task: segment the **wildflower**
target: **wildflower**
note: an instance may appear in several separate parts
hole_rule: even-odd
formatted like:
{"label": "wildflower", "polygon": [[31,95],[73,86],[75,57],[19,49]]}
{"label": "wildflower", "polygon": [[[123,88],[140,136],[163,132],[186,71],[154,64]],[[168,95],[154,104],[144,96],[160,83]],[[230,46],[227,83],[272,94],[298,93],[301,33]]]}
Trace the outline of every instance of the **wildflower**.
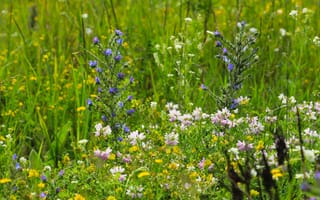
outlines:
{"label": "wildflower", "polygon": [[132,145],[136,145],[137,141],[141,141],[145,139],[145,137],[144,133],[139,133],[138,131],[135,131],[131,132],[128,136],[129,141],[130,139],[130,144]]}
{"label": "wildflower", "polygon": [[74,200],[85,200],[85,199],[82,195],[78,194],[76,194],[74,198]]}
{"label": "wildflower", "polygon": [[179,135],[176,133],[172,132],[168,134],[167,132],[165,135],[165,141],[166,145],[173,146],[178,144],[179,142]]}
{"label": "wildflower", "polygon": [[41,192],[40,197],[41,198],[43,199],[46,198],[47,194],[45,192]]}
{"label": "wildflower", "polygon": [[89,62],[89,66],[92,68],[95,68],[97,65],[97,61],[93,60],[95,61],[90,60]]}
{"label": "wildflower", "polygon": [[135,79],[131,76],[129,80],[130,82],[130,84],[132,84],[134,80]]}
{"label": "wildflower", "polygon": [[0,180],[0,184],[3,184],[11,182],[11,179],[7,178],[3,178],[1,179]]}
{"label": "wildflower", "polygon": [[41,175],[41,179],[44,183],[45,182],[47,181],[47,177],[43,174]]}
{"label": "wildflower", "polygon": [[219,33],[217,30],[213,33],[215,37],[221,37],[220,31]]}
{"label": "wildflower", "polygon": [[76,111],[79,112],[83,111],[87,108],[85,106],[81,106],[77,108]]}
{"label": "wildflower", "polygon": [[120,173],[120,174],[124,172],[126,170],[120,166],[116,166],[112,168],[111,167],[110,171],[112,175],[114,175],[118,173]]}
{"label": "wildflower", "polygon": [[289,16],[292,16],[290,17],[296,18],[298,15],[298,11],[296,10],[291,10],[289,14]]}
{"label": "wildflower", "polygon": [[117,199],[113,196],[108,196],[106,200],[115,200]]}
{"label": "wildflower", "polygon": [[112,151],[113,150],[109,147],[104,151],[100,151],[99,149],[94,151],[94,155],[98,157],[103,160],[107,160],[109,157]]}
{"label": "wildflower", "polygon": [[88,142],[88,140],[86,139],[81,139],[83,140],[79,140],[78,143],[79,144],[81,145],[89,143]]}
{"label": "wildflower", "polygon": [[230,63],[228,65],[228,70],[231,71],[232,71],[234,66],[232,65],[234,64]]}
{"label": "wildflower", "polygon": [[278,168],[273,169],[271,170],[272,178],[277,180],[279,177],[283,177],[284,175],[280,169]]}
{"label": "wildflower", "polygon": [[253,145],[251,144],[247,144],[243,141],[239,141],[238,139],[237,146],[240,151],[247,151],[252,149],[253,147]]}
{"label": "wildflower", "polygon": [[92,106],[93,104],[92,100],[89,98],[88,97],[87,102],[88,107]]}
{"label": "wildflower", "polygon": [[112,50],[108,48],[108,49],[105,50],[104,54],[107,56],[111,56],[112,54]]}
{"label": "wildflower", "polygon": [[115,32],[116,35],[118,36],[122,36],[123,34],[120,30],[116,29]]}
{"label": "wildflower", "polygon": [[13,160],[16,160],[17,158],[17,154],[14,154],[12,157]]}
{"label": "wildflower", "polygon": [[117,78],[120,80],[123,80],[125,75],[123,74],[125,73],[120,72],[117,74]]}
{"label": "wildflower", "polygon": [[143,172],[139,173],[137,177],[140,178],[147,176],[151,175],[149,174],[151,173],[144,171],[146,172]]}
{"label": "wildflower", "polygon": [[98,75],[95,79],[97,85],[101,83],[99,78]]}
{"label": "wildflower", "polygon": [[202,84],[201,85],[201,89],[203,90],[207,90],[207,89],[206,85]]}
{"label": "wildflower", "polygon": [[15,169],[17,170],[21,169],[20,163],[18,161],[15,165]]}
{"label": "wildflower", "polygon": [[60,170],[59,172],[59,176],[63,176],[65,171],[64,170]]}
{"label": "wildflower", "polygon": [[304,191],[310,191],[311,189],[310,183],[309,185],[307,182],[303,182],[301,185],[301,190]]}
{"label": "wildflower", "polygon": [[131,101],[133,98],[132,94],[131,96],[130,94],[127,98],[128,101]]}
{"label": "wildflower", "polygon": [[98,37],[94,37],[93,40],[94,45],[95,44],[99,44],[100,41]]}
{"label": "wildflower", "polygon": [[250,190],[250,195],[254,197],[259,195],[259,192],[253,189]]}
{"label": "wildflower", "polygon": [[229,51],[225,48],[223,48],[223,53],[225,56],[228,52]]}
{"label": "wildflower", "polygon": [[135,109],[131,109],[127,110],[127,115],[132,115],[135,111]]}
{"label": "wildflower", "polygon": [[44,188],[45,186],[46,185],[42,182],[40,182],[37,186],[40,188]]}
{"label": "wildflower", "polygon": [[155,159],[155,163],[160,164],[164,161],[161,159]]}
{"label": "wildflower", "polygon": [[39,177],[39,172],[38,171],[34,169],[30,169],[28,174],[28,178],[37,177]]}
{"label": "wildflower", "polygon": [[204,157],[198,164],[198,167],[202,170],[203,170],[205,165],[205,161],[206,161]]}
{"label": "wildflower", "polygon": [[120,45],[120,44],[124,43],[123,42],[122,38],[118,38],[117,40],[116,38],[116,43]]}
{"label": "wildflower", "polygon": [[109,93],[113,95],[115,95],[118,91],[118,89],[116,88],[111,87],[109,90]]}
{"label": "wildflower", "polygon": [[220,41],[216,41],[216,47],[222,47],[222,43]]}

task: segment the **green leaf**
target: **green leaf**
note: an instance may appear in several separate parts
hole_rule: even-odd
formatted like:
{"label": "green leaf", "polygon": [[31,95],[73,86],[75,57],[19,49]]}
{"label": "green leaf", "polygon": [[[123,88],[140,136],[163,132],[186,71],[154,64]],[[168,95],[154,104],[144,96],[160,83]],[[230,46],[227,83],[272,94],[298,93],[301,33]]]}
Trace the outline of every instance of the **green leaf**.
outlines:
{"label": "green leaf", "polygon": [[36,169],[40,170],[42,167],[42,161],[40,157],[40,153],[39,155],[34,149],[32,149],[29,155],[30,167],[30,168],[35,169]]}

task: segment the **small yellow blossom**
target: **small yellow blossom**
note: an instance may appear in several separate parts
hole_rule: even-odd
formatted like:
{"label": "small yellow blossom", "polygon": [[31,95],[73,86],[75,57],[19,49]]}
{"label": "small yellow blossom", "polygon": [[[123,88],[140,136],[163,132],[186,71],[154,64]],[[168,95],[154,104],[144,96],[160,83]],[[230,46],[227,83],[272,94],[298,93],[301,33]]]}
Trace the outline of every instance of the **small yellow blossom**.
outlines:
{"label": "small yellow blossom", "polygon": [[169,169],[177,169],[178,167],[179,166],[175,163],[170,163],[168,166]]}
{"label": "small yellow blossom", "polygon": [[110,154],[108,159],[111,160],[115,160],[116,156],[114,153],[112,153]]}
{"label": "small yellow blossom", "polygon": [[0,184],[4,184],[12,181],[10,180],[12,179],[7,178],[4,178],[0,179]]}
{"label": "small yellow blossom", "polygon": [[66,154],[63,158],[62,162],[65,166],[66,165],[70,162],[70,157]]}
{"label": "small yellow blossom", "polygon": [[138,151],[139,149],[137,145],[134,145],[136,146],[131,146],[133,147],[129,148],[129,151],[130,153]]}
{"label": "small yellow blossom", "polygon": [[0,141],[5,141],[6,140],[5,137],[4,137],[0,135]]}
{"label": "small yellow blossom", "polygon": [[41,184],[40,182],[37,186],[40,188],[44,188],[45,186],[45,184],[41,182]]}
{"label": "small yellow blossom", "polygon": [[31,76],[29,79],[29,80],[34,81],[38,80],[37,79],[35,76]]}
{"label": "small yellow blossom", "polygon": [[251,189],[250,192],[250,196],[253,196],[254,197],[259,195],[259,192],[253,189]]}
{"label": "small yellow blossom", "polygon": [[214,143],[217,141],[218,141],[218,137],[214,135],[213,136],[211,142]]}
{"label": "small yellow blossom", "polygon": [[85,199],[82,195],[78,194],[76,194],[74,198],[74,200],[85,200]]}
{"label": "small yellow blossom", "polygon": [[119,188],[116,188],[115,192],[118,193],[118,194],[123,192],[123,189],[121,187],[117,187]]}
{"label": "small yellow blossom", "polygon": [[259,151],[263,149],[264,147],[264,142],[261,140],[260,140],[257,145],[256,148],[257,151]]}
{"label": "small yellow blossom", "polygon": [[191,172],[189,175],[190,180],[191,179],[194,179],[198,177],[199,176],[197,172]]}
{"label": "small yellow blossom", "polygon": [[34,169],[30,169],[28,175],[29,178],[35,177],[39,177],[39,172],[38,171]]}
{"label": "small yellow blossom", "polygon": [[115,200],[117,199],[113,196],[108,196],[106,200]]}
{"label": "small yellow blossom", "polygon": [[179,147],[178,146],[174,146],[173,148],[173,152],[177,154],[181,154],[179,153],[181,152]]}
{"label": "small yellow blossom", "polygon": [[271,170],[272,178],[276,180],[280,177],[284,176],[284,175],[281,170],[282,169],[276,168]]}
{"label": "small yellow blossom", "polygon": [[161,159],[155,159],[155,163],[160,164],[164,161]]}
{"label": "small yellow blossom", "polygon": [[138,174],[138,178],[142,178],[143,177],[151,175],[149,174],[151,173],[144,171],[146,172],[142,172]]}
{"label": "small yellow blossom", "polygon": [[86,110],[86,107],[85,106],[81,106],[77,108],[77,112],[80,112]]}

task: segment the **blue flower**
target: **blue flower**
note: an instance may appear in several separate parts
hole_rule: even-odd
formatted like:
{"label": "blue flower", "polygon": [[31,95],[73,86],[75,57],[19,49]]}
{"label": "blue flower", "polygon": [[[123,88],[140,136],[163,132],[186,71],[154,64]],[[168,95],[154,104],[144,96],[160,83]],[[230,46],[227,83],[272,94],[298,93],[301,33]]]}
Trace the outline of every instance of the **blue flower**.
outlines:
{"label": "blue flower", "polygon": [[123,127],[123,129],[125,133],[129,133],[130,131],[129,126],[128,128],[125,124]]}
{"label": "blue flower", "polygon": [[118,104],[118,105],[121,109],[122,107],[123,109],[124,103],[120,101]]}
{"label": "blue flower", "polygon": [[130,94],[127,98],[128,101],[131,101],[133,98],[132,94],[131,96]]}
{"label": "blue flower", "polygon": [[102,72],[102,68],[97,67],[96,70],[96,72],[101,73]]}
{"label": "blue flower", "polygon": [[100,43],[100,41],[98,37],[94,37],[93,39],[93,43],[96,44]]}
{"label": "blue flower", "polygon": [[119,30],[117,29],[116,28],[115,33],[116,35],[121,36],[124,34]]}
{"label": "blue flower", "polygon": [[45,192],[41,192],[40,197],[41,198],[46,198],[46,196],[47,196]]}
{"label": "blue flower", "polygon": [[216,41],[216,47],[221,47],[222,45],[223,44],[219,41]]}
{"label": "blue flower", "polygon": [[130,84],[132,84],[134,80],[134,79],[131,75],[130,80]]}
{"label": "blue flower", "polygon": [[233,70],[233,65],[234,64],[230,63],[228,65],[228,70],[231,71]]}
{"label": "blue flower", "polygon": [[225,56],[228,52],[226,48],[223,48],[223,53]]}
{"label": "blue flower", "polygon": [[135,109],[131,109],[127,110],[127,115],[132,115],[135,111]]}
{"label": "blue flower", "polygon": [[97,66],[97,62],[95,59],[94,61],[90,60],[89,62],[89,66],[93,68],[95,68]]}
{"label": "blue flower", "polygon": [[206,85],[202,84],[201,85],[201,89],[203,90],[207,90],[207,89]]}
{"label": "blue flower", "polygon": [[118,90],[117,88],[113,88],[113,87],[109,89],[109,93],[114,95],[115,94],[119,91]]}
{"label": "blue flower", "polygon": [[122,57],[119,53],[118,55],[117,55],[114,57],[115,61],[120,61]]}
{"label": "blue flower", "polygon": [[43,174],[41,175],[41,179],[44,183],[45,182],[47,181],[47,177]]}
{"label": "blue flower", "polygon": [[17,162],[15,165],[15,169],[17,170],[21,169],[20,163]]}
{"label": "blue flower", "polygon": [[93,105],[93,103],[91,99],[89,97],[87,100],[87,104],[89,107]]}
{"label": "blue flower", "polygon": [[118,38],[116,41],[117,44],[122,44],[123,42],[122,38]]}
{"label": "blue flower", "polygon": [[106,56],[111,56],[112,54],[112,50],[109,48],[105,50],[104,53]]}
{"label": "blue flower", "polygon": [[100,84],[101,83],[99,77],[97,77],[95,78],[96,84]]}
{"label": "blue flower", "polygon": [[117,75],[118,79],[123,80],[125,75],[123,74],[125,73],[119,72]]}
{"label": "blue flower", "polygon": [[14,160],[18,159],[17,158],[17,154],[14,154],[12,158]]}
{"label": "blue flower", "polygon": [[101,118],[102,120],[102,121],[106,122],[107,121],[107,117],[104,115],[103,114]]}
{"label": "blue flower", "polygon": [[220,37],[221,35],[219,31],[218,33],[217,29],[214,33],[215,38],[216,37]]}

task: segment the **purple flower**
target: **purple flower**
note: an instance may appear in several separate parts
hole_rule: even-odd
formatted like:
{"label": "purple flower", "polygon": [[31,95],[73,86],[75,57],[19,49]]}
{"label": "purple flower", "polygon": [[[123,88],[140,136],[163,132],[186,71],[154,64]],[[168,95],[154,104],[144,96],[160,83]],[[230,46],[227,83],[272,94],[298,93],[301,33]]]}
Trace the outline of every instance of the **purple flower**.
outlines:
{"label": "purple flower", "polygon": [[217,29],[214,33],[215,38],[216,37],[220,37],[221,35],[219,31],[218,33]]}
{"label": "purple flower", "polygon": [[93,103],[91,99],[89,97],[87,100],[87,104],[89,107],[93,105]]}
{"label": "purple flower", "polygon": [[15,165],[15,169],[17,170],[21,169],[20,163],[17,162]]}
{"label": "purple flower", "polygon": [[62,189],[58,187],[57,189],[56,187],[56,193],[59,193],[61,190]]}
{"label": "purple flower", "polygon": [[95,45],[99,43],[100,41],[98,37],[94,37],[93,40],[93,42]]}
{"label": "purple flower", "polygon": [[102,71],[102,69],[98,67],[96,68],[96,72],[101,73]]}
{"label": "purple flower", "polygon": [[102,88],[100,86],[98,89],[98,93],[101,93],[102,92]]}
{"label": "purple flower", "polygon": [[112,50],[109,48],[105,50],[104,54],[107,56],[111,56],[112,54]]}
{"label": "purple flower", "polygon": [[228,52],[226,48],[223,48],[223,53],[225,56]]}
{"label": "purple flower", "polygon": [[101,118],[102,120],[103,121],[107,121],[107,117],[104,115],[103,114]]}
{"label": "purple flower", "polygon": [[97,77],[95,78],[96,84],[100,84],[101,83],[99,77]]}
{"label": "purple flower", "polygon": [[116,41],[117,44],[122,44],[123,42],[122,38],[118,38]]}
{"label": "purple flower", "polygon": [[130,80],[130,84],[132,84],[134,80],[134,79],[131,75]]}
{"label": "purple flower", "polygon": [[119,72],[117,75],[118,79],[123,80],[125,75],[123,74],[125,73]]}
{"label": "purple flower", "polygon": [[95,68],[97,66],[97,62],[95,59],[94,61],[90,60],[89,62],[89,66],[92,68]]}
{"label": "purple flower", "polygon": [[130,94],[127,98],[128,101],[131,101],[133,98],[132,94],[131,96]]}
{"label": "purple flower", "polygon": [[316,180],[320,180],[320,171],[317,171],[314,176]]}
{"label": "purple flower", "polygon": [[59,172],[59,176],[63,176],[65,171],[64,170],[60,170]]}
{"label": "purple flower", "polygon": [[120,101],[118,104],[118,105],[121,109],[122,107],[123,109],[124,103]]}
{"label": "purple flower", "polygon": [[135,111],[135,109],[131,109],[127,110],[127,115],[132,115]]}
{"label": "purple flower", "polygon": [[42,173],[41,177],[40,177],[43,182],[46,182],[47,181],[47,177],[43,174]]}
{"label": "purple flower", "polygon": [[216,41],[216,47],[221,47],[222,45],[223,44],[219,41]]}
{"label": "purple flower", "polygon": [[123,129],[125,133],[129,133],[130,131],[129,127],[128,127],[124,125],[123,128]]}
{"label": "purple flower", "polygon": [[201,89],[203,90],[207,90],[207,89],[206,85],[202,84],[201,85]]}
{"label": "purple flower", "polygon": [[46,198],[46,196],[47,196],[45,192],[41,192],[40,197],[41,198]]}
{"label": "purple flower", "polygon": [[122,57],[119,53],[118,56],[117,54],[114,58],[115,61],[120,61]]}
{"label": "purple flower", "polygon": [[109,91],[110,94],[115,95],[118,91],[118,89],[116,88],[110,88]]}
{"label": "purple flower", "polygon": [[301,185],[301,190],[304,191],[310,191],[311,187],[307,182],[303,182]]}
{"label": "purple flower", "polygon": [[122,137],[118,137],[117,139],[120,143],[121,141],[122,143],[123,139]]}
{"label": "purple flower", "polygon": [[13,160],[16,160],[17,158],[17,154],[14,154],[12,157]]}
{"label": "purple flower", "polygon": [[117,29],[116,28],[115,33],[116,35],[121,36],[124,34],[119,30]]}
{"label": "purple flower", "polygon": [[232,71],[234,66],[232,65],[234,64],[230,63],[228,65],[228,70],[231,71]]}

